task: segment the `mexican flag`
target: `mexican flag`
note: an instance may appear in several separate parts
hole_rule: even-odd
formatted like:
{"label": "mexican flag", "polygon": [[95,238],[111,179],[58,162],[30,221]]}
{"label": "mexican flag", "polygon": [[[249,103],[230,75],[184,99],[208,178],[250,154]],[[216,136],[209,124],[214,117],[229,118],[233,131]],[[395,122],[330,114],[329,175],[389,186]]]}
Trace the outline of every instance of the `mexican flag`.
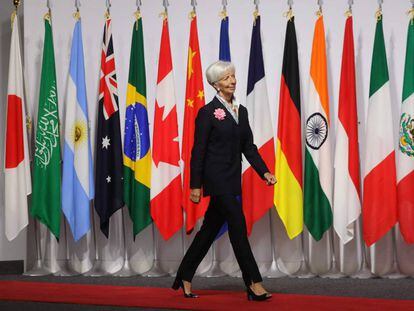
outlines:
{"label": "mexican flag", "polygon": [[407,243],[414,243],[414,195],[413,191],[414,187],[414,130],[413,132],[414,116],[414,24],[411,18],[408,27],[407,41],[404,78],[402,104],[400,120],[399,141],[399,148],[397,154],[398,163],[397,172],[398,219],[401,233]]}

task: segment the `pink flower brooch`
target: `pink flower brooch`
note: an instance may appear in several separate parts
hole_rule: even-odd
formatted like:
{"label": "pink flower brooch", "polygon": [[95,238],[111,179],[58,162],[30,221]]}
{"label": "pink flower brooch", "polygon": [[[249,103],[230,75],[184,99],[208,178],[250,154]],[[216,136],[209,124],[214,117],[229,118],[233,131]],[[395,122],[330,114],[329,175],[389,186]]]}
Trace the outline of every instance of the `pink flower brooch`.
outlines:
{"label": "pink flower brooch", "polygon": [[214,114],[215,118],[221,121],[222,119],[223,121],[226,115],[225,111],[221,108],[217,108],[216,110],[215,108]]}

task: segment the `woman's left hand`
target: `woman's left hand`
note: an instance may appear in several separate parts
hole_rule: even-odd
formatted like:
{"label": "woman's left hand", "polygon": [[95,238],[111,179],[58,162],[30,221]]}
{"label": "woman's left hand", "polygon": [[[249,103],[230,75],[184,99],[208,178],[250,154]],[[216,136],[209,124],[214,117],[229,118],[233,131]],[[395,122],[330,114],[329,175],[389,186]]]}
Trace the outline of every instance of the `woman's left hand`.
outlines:
{"label": "woman's left hand", "polygon": [[277,183],[276,177],[272,174],[268,172],[264,174],[264,178],[266,179],[266,184],[269,185],[275,185],[273,184]]}

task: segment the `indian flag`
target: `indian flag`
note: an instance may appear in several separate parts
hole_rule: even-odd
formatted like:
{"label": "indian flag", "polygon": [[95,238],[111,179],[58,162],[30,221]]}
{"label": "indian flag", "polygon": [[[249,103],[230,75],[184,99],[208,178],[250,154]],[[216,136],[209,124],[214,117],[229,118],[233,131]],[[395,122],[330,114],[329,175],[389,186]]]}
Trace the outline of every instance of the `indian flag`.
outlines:
{"label": "indian flag", "polygon": [[310,233],[315,240],[319,241],[323,236],[324,232],[330,228],[333,220],[332,211],[332,198],[333,170],[331,156],[331,139],[329,113],[329,99],[328,94],[327,69],[325,39],[323,16],[319,15],[315,25],[310,70],[309,96],[306,111],[306,120],[305,137],[306,141],[305,158],[304,205],[304,221]]}

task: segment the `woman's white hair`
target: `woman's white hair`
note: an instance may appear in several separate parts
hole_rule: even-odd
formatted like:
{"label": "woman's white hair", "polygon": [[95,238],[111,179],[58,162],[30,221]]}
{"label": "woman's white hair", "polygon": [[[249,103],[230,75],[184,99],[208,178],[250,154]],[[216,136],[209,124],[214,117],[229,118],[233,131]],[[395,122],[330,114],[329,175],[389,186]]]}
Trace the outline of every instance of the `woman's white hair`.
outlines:
{"label": "woman's white hair", "polygon": [[224,77],[226,73],[231,72],[235,72],[235,67],[233,63],[219,60],[213,63],[207,68],[206,72],[206,76],[208,83],[214,87],[214,83],[218,82],[220,80]]}

